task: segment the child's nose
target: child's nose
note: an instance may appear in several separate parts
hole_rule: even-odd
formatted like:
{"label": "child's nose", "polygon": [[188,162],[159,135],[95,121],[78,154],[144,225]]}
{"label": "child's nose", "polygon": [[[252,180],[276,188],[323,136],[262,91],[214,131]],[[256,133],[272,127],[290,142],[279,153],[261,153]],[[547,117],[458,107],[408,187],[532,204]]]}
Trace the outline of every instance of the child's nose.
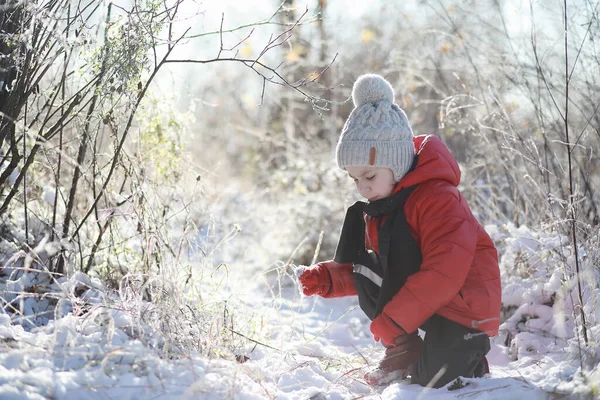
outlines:
{"label": "child's nose", "polygon": [[368,191],[370,187],[368,183],[366,182],[361,182],[359,186],[359,192],[365,193],[368,192]]}

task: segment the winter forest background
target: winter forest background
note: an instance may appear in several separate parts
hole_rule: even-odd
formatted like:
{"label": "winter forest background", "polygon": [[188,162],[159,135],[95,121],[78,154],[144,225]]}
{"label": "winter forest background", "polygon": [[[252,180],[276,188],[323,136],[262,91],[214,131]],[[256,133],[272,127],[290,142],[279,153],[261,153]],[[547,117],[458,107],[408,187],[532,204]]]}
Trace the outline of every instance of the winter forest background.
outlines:
{"label": "winter forest background", "polygon": [[[288,398],[292,399],[407,398],[594,398],[600,395],[600,158],[600,41],[599,2],[590,0],[377,1],[305,0],[209,1],[189,0],[0,0],[0,399]],[[405,110],[416,134],[436,134],[448,145],[462,167],[462,192],[499,249],[503,282],[502,326],[490,355],[491,375],[452,387],[429,390],[399,382],[383,388],[368,388],[362,379],[364,371],[382,355],[353,299],[326,300],[301,297],[295,287],[293,267],[332,258],[345,208],[357,199],[351,180],[335,167],[334,148],[343,123],[353,106],[349,96],[355,77],[370,72],[382,74],[394,85],[397,104]]]}

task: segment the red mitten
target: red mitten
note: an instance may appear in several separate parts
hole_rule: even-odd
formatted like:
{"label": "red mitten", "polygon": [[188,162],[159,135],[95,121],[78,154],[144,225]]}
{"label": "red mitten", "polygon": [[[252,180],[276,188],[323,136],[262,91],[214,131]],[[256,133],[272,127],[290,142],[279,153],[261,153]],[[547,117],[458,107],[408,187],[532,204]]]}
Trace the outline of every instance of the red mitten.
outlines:
{"label": "red mitten", "polygon": [[374,369],[366,373],[364,377],[368,384],[373,385],[379,385],[386,384],[395,379],[403,379],[412,372],[413,365],[419,360],[423,346],[423,342],[416,331],[414,333],[401,335],[394,340],[395,345],[386,349],[384,357]]}
{"label": "red mitten", "polygon": [[378,316],[371,322],[370,329],[374,337],[374,340],[377,341],[381,340],[383,345],[386,347],[391,347],[395,345],[395,338],[407,333],[399,327],[385,312],[383,312]]}
{"label": "red mitten", "polygon": [[353,264],[340,264],[333,261],[325,261],[318,263],[327,269],[331,278],[331,290],[323,297],[330,298],[335,298],[339,297],[352,296],[357,294],[354,281],[353,268]]}
{"label": "red mitten", "polygon": [[323,264],[319,263],[310,267],[311,268],[300,270],[298,272],[298,278],[303,294],[307,296],[317,295],[324,296],[328,294],[332,287],[331,277],[328,269]]}

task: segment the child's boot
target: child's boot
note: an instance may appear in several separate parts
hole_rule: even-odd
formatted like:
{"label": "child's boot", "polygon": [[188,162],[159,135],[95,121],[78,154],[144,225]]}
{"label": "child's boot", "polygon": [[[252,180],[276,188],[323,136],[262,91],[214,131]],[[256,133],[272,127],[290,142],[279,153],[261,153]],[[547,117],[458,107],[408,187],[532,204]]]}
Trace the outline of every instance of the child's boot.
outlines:
{"label": "child's boot", "polygon": [[423,342],[416,331],[414,333],[402,335],[395,339],[396,346],[386,347],[385,355],[376,368],[366,373],[364,376],[365,381],[370,385],[374,386],[383,385],[397,379],[405,379],[411,372],[412,366],[416,363],[420,356],[423,346]]}
{"label": "child's boot", "polygon": [[474,373],[474,377],[477,378],[482,377],[486,374],[490,372],[489,365],[487,358],[484,356],[476,367]]}

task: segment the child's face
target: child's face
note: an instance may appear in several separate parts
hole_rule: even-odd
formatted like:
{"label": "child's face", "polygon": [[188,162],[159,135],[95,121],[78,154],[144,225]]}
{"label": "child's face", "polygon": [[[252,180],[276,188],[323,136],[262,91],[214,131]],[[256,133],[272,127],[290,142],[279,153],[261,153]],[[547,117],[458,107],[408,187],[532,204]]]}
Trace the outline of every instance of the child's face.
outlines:
{"label": "child's face", "polygon": [[346,168],[349,175],[354,181],[356,185],[358,193],[370,201],[374,201],[380,199],[388,197],[392,194],[397,183],[394,178],[394,175],[391,169],[387,168],[362,166],[351,166]]}

